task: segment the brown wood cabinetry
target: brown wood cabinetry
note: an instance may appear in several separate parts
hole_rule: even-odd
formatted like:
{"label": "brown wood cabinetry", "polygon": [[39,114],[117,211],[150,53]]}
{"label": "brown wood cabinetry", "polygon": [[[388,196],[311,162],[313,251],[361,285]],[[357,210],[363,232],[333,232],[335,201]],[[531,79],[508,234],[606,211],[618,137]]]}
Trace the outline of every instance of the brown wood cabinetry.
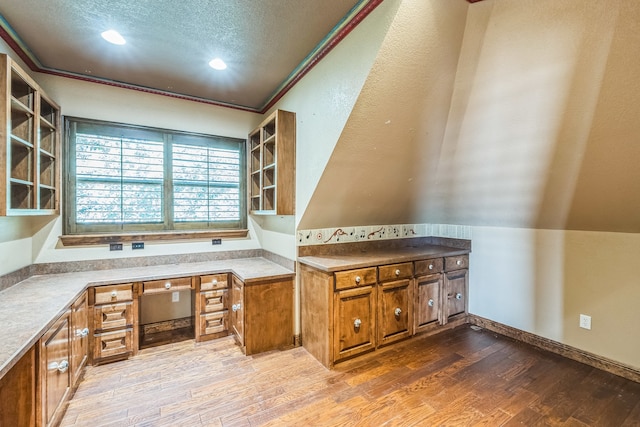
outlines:
{"label": "brown wood cabinetry", "polygon": [[90,298],[93,313],[92,332],[92,360],[94,364],[123,359],[135,354],[137,348],[134,331],[137,327],[134,321],[137,316],[137,298],[134,298],[134,287],[133,283],[95,287],[90,289],[90,296],[93,295],[93,302]]}
{"label": "brown wood cabinetry", "polygon": [[333,358],[335,362],[375,349],[376,301],[376,286],[365,286],[339,291],[334,294],[335,304],[333,324],[335,325],[333,346],[334,350]]}
{"label": "brown wood cabinetry", "polygon": [[0,426],[17,426],[32,427],[36,425],[36,415],[37,411],[36,396],[36,346],[30,348],[12,368],[0,380]]}
{"label": "brown wood cabinetry", "polygon": [[0,54],[0,122],[0,163],[8,167],[0,173],[0,216],[17,215],[50,215],[59,212],[60,164],[60,107],[49,98],[32,78],[5,54]]}
{"label": "brown wood cabinetry", "polygon": [[196,323],[196,341],[203,341],[221,337],[229,334],[229,312],[228,305],[229,289],[228,273],[223,274],[203,275],[197,278],[196,316],[198,319]]}
{"label": "brown wood cabinetry", "polygon": [[417,333],[440,330],[447,322],[454,326],[467,320],[468,255],[450,257],[440,257],[393,264],[387,264],[333,272],[326,272],[302,263],[299,267],[301,290],[301,329],[303,346],[328,368],[338,362],[412,336]]}
{"label": "brown wood cabinetry", "polygon": [[88,305],[87,292],[85,292],[71,305],[71,357],[70,361],[71,377],[71,387],[77,386],[88,358],[89,342],[89,326]]}
{"label": "brown wood cabinetry", "polygon": [[40,425],[45,426],[56,425],[63,413],[65,403],[71,388],[70,360],[71,356],[70,339],[70,312],[67,312],[57,320],[53,326],[40,338],[39,353],[40,403],[39,407],[40,413]]}
{"label": "brown wood cabinetry", "polygon": [[288,348],[293,346],[293,278],[278,280],[272,280],[244,283],[238,278],[232,275],[232,304],[231,325],[233,334],[245,353],[249,355],[271,350]]}
{"label": "brown wood cabinetry", "polygon": [[269,116],[254,130],[248,135],[249,176],[248,180],[249,194],[249,208],[251,213],[256,214],[291,215],[295,214],[295,164],[296,130],[295,113],[281,110],[276,110]]}

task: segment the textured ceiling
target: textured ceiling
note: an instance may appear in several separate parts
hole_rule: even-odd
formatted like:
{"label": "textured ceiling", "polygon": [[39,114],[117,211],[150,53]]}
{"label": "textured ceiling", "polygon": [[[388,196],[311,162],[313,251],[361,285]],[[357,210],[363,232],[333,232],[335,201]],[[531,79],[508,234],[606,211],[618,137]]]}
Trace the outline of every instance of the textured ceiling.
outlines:
{"label": "textured ceiling", "polygon": [[[264,110],[315,61],[378,4],[381,0],[192,0],[180,2],[165,0],[70,0],[52,1],[32,0],[9,0],[0,2],[0,34],[36,70],[119,84],[133,85],[139,89],[155,91],[256,111]],[[110,45],[100,37],[100,32],[112,28],[118,30],[128,42],[123,46]],[[207,64],[213,57],[222,57],[229,67],[223,72],[212,70]]]}

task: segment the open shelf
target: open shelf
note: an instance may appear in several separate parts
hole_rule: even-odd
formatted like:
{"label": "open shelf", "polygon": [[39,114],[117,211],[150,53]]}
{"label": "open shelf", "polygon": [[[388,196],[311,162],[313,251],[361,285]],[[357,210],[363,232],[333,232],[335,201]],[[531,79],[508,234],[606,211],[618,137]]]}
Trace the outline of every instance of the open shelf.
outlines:
{"label": "open shelf", "polygon": [[60,185],[59,148],[60,132],[59,126],[60,114],[59,106],[49,99],[36,82],[10,58],[5,54],[0,54],[0,66],[7,70],[6,79],[0,87],[0,96],[8,107],[0,119],[0,126],[7,131],[4,141],[0,146],[0,158],[6,158],[8,168],[0,173],[0,216],[50,214],[59,212],[58,190]]}
{"label": "open shelf", "polygon": [[251,132],[248,137],[249,151],[250,210],[252,214],[269,215],[293,215],[295,210],[295,113],[281,110],[276,110],[264,120],[262,124]]}

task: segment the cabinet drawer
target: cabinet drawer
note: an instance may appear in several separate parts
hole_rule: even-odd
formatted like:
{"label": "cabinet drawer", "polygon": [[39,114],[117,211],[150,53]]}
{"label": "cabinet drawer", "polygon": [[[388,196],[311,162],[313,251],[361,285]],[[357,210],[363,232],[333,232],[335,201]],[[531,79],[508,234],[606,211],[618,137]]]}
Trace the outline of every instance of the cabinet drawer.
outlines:
{"label": "cabinet drawer", "polygon": [[335,273],[335,290],[346,289],[361,286],[372,285],[376,283],[376,268],[374,267],[338,272]]}
{"label": "cabinet drawer", "polygon": [[204,314],[200,315],[200,324],[199,326],[201,335],[213,334],[228,331],[228,311],[224,310],[226,311]]}
{"label": "cabinet drawer", "polygon": [[433,259],[421,260],[415,262],[415,276],[422,276],[431,274],[435,274],[439,273],[443,271],[443,258],[437,258]]}
{"label": "cabinet drawer", "polygon": [[132,345],[133,331],[130,329],[96,334],[94,340],[94,359],[98,359],[121,355],[128,355],[132,350]]}
{"label": "cabinet drawer", "polygon": [[461,256],[447,257],[445,259],[445,271],[450,271],[462,269],[467,269],[469,265],[468,255],[459,255]]}
{"label": "cabinet drawer", "polygon": [[207,291],[199,293],[200,303],[200,308],[202,313],[209,313],[214,312],[221,311],[227,308],[227,301],[228,289],[221,289],[219,290]]}
{"label": "cabinet drawer", "polygon": [[95,287],[95,304],[106,304],[125,301],[131,301],[133,297],[133,285],[129,283],[129,284],[112,285]]}
{"label": "cabinet drawer", "polygon": [[105,330],[119,328],[123,328],[133,323],[133,314],[132,305],[129,301],[128,303],[102,305],[94,307],[94,324],[95,330]]}
{"label": "cabinet drawer", "polygon": [[200,276],[200,290],[205,291],[217,289],[223,289],[228,287],[228,275],[225,273],[221,274],[204,275]]}
{"label": "cabinet drawer", "polygon": [[390,265],[380,266],[378,269],[378,273],[379,281],[382,282],[411,278],[413,275],[413,263],[408,262],[406,263],[394,264]]}
{"label": "cabinet drawer", "polygon": [[143,282],[143,293],[148,294],[186,290],[191,288],[191,280],[190,276],[185,278],[178,278],[149,281]]}

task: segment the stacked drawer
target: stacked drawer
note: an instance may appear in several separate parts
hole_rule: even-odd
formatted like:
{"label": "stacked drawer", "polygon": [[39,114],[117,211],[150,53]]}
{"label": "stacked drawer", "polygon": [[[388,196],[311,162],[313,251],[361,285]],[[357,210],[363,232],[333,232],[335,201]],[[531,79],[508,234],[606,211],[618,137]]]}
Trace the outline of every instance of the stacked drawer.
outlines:
{"label": "stacked drawer", "polygon": [[228,335],[229,332],[228,295],[229,282],[227,273],[204,275],[199,276],[199,285],[197,289],[196,310],[198,314],[198,320],[196,334],[196,339],[200,341],[212,339]]}
{"label": "stacked drawer", "polygon": [[93,359],[94,363],[129,357],[133,352],[133,323],[135,310],[133,283],[104,286],[92,288],[93,298],[93,341]]}

